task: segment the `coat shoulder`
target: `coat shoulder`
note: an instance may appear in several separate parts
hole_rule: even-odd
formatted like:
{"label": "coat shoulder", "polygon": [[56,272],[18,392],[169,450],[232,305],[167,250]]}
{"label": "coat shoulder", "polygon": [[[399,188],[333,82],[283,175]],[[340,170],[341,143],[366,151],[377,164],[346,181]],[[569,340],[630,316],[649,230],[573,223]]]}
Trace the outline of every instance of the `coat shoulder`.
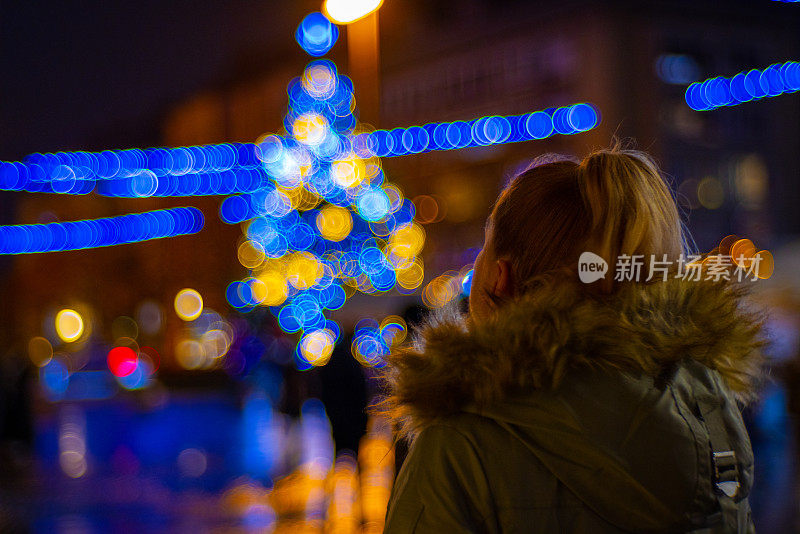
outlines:
{"label": "coat shoulder", "polygon": [[493,505],[494,501],[475,435],[473,425],[489,422],[475,422],[485,418],[468,414],[460,414],[452,417],[443,418],[429,425],[418,434],[397,477],[388,508],[385,532],[441,532],[447,530],[480,532],[498,532]]}

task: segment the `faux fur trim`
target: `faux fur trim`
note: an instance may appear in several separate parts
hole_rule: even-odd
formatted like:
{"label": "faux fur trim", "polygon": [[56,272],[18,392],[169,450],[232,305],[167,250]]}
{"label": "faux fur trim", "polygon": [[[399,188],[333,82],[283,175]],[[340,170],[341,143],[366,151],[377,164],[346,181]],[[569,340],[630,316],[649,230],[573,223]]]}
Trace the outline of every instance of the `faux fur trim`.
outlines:
{"label": "faux fur trim", "polygon": [[674,277],[666,281],[627,284],[610,297],[591,297],[580,282],[544,281],[537,289],[503,306],[490,320],[477,324],[450,309],[437,313],[418,331],[416,341],[391,353],[384,376],[389,395],[377,409],[399,424],[402,435],[412,435],[437,418],[457,412],[468,403],[479,408],[527,390],[556,388],[572,369],[583,368],[660,376],[684,359],[692,359],[718,371],[739,401],[750,401],[761,378],[764,314],[746,302],[747,286],[722,280],[689,281]]}

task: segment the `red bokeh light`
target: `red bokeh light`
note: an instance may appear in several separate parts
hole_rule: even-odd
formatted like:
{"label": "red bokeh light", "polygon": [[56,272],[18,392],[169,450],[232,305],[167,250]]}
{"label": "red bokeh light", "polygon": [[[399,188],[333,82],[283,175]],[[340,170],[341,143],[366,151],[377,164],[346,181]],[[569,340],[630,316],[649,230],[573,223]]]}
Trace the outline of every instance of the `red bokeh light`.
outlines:
{"label": "red bokeh light", "polygon": [[113,348],[109,351],[107,359],[110,371],[117,377],[124,377],[129,375],[136,369],[138,361],[136,352],[130,347],[121,346]]}

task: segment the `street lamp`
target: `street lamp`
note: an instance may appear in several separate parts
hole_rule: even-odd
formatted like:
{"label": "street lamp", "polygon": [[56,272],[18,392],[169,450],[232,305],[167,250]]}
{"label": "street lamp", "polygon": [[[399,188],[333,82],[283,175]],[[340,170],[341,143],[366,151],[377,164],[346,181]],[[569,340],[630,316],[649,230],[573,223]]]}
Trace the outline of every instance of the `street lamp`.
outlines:
{"label": "street lamp", "polygon": [[348,57],[348,71],[354,83],[356,96],[362,122],[370,122],[376,125],[379,121],[379,96],[378,15],[377,11],[384,0],[324,0],[323,12],[333,23],[347,25]]}
{"label": "street lamp", "polygon": [[376,11],[381,5],[384,0],[325,0],[323,10],[326,16],[333,22],[337,24],[349,24],[365,17]]}

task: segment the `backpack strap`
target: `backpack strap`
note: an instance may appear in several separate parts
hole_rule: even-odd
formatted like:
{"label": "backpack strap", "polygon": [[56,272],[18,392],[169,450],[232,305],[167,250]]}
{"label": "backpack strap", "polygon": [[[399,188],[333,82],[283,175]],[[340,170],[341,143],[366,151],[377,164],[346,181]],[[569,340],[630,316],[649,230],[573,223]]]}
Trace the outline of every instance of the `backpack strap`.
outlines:
{"label": "backpack strap", "polygon": [[708,431],[711,450],[712,484],[722,514],[726,532],[735,532],[739,534],[745,534],[749,523],[747,505],[746,501],[737,503],[735,499],[741,487],[739,469],[735,451],[730,445],[728,435],[723,419],[720,399],[702,395],[697,397],[697,403]]}

